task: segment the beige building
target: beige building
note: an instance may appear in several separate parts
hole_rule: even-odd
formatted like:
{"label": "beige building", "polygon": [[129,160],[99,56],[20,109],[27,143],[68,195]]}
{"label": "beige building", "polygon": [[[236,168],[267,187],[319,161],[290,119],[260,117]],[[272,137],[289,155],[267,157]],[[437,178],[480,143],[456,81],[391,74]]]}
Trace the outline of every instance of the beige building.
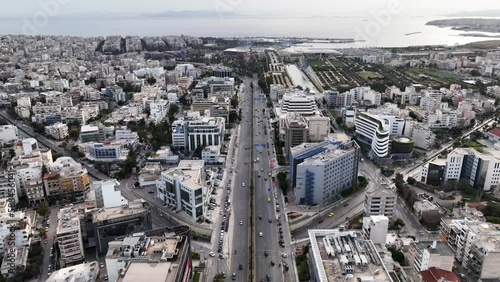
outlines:
{"label": "beige building", "polygon": [[305,118],[299,115],[290,115],[286,117],[285,124],[285,148],[287,157],[290,154],[291,148],[302,144],[308,142],[309,136],[309,129],[308,124]]}
{"label": "beige building", "polygon": [[391,189],[387,188],[385,189],[381,189],[366,193],[365,196],[364,208],[365,216],[376,215],[383,215],[391,219],[394,215],[395,210],[396,206],[397,196]]}
{"label": "beige building", "polygon": [[84,252],[80,222],[77,210],[71,207],[61,209],[58,214],[58,224],[56,232],[57,241],[60,253],[60,262],[62,266],[72,265],[83,262],[84,256]]}

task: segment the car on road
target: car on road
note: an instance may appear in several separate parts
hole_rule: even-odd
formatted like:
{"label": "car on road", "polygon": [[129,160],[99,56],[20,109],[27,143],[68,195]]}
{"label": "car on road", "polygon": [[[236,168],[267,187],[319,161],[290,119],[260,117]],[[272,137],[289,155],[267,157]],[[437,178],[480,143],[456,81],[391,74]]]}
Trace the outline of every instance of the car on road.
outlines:
{"label": "car on road", "polygon": [[282,253],[281,255],[282,256],[280,257],[287,258],[287,254],[286,253]]}
{"label": "car on road", "polygon": [[107,274],[104,274],[103,278],[105,281],[109,281],[107,280],[109,279]]}
{"label": "car on road", "polygon": [[242,186],[243,187],[245,187],[245,183],[243,181]]}
{"label": "car on road", "polygon": [[350,204],[349,203],[348,201],[344,203],[343,206],[346,207]]}
{"label": "car on road", "polygon": [[210,252],[209,255],[211,257],[215,257],[215,253],[214,252]]}
{"label": "car on road", "polygon": [[268,273],[266,276],[266,281],[271,281],[271,277]]}
{"label": "car on road", "polygon": [[223,254],[219,254],[219,257],[220,259],[224,259],[224,255]]}
{"label": "car on road", "polygon": [[268,203],[272,202],[271,201],[270,197],[267,198]]}
{"label": "car on road", "polygon": [[154,194],[156,192],[152,191],[148,191],[148,194]]}
{"label": "car on road", "polygon": [[102,262],[100,265],[100,268],[104,268],[104,264]]}
{"label": "car on road", "polygon": [[259,232],[259,237],[263,237],[263,233],[261,232]]}
{"label": "car on road", "polygon": [[260,221],[262,219],[262,215],[260,215],[258,217]]}
{"label": "car on road", "polygon": [[46,243],[49,241],[45,240],[43,242],[44,244],[48,244]]}
{"label": "car on road", "polygon": [[328,216],[329,218],[330,216],[330,218],[334,216],[334,213],[332,211]]}
{"label": "car on road", "polygon": [[268,257],[269,256],[269,252],[267,251],[264,252],[265,257]]}
{"label": "car on road", "polygon": [[240,224],[241,227],[243,225],[243,221],[240,221],[239,225]]}
{"label": "car on road", "polygon": [[271,266],[274,266],[275,264],[275,262],[273,261],[271,261]]}
{"label": "car on road", "polygon": [[268,221],[270,223],[272,223],[272,219],[270,217]]}

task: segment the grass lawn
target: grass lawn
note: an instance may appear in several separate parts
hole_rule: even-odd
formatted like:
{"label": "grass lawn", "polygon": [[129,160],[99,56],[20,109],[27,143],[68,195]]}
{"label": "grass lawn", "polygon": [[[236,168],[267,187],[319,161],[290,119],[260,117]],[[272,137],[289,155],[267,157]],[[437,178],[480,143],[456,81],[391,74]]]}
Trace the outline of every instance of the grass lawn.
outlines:
{"label": "grass lawn", "polygon": [[376,72],[366,71],[361,71],[363,72],[358,72],[358,75],[362,77],[362,78],[366,80],[373,79],[383,78],[383,76]]}
{"label": "grass lawn", "polygon": [[330,66],[325,63],[326,62],[320,61],[309,61],[309,64],[313,69],[319,67],[328,67]]}
{"label": "grass lawn", "polygon": [[332,60],[329,60],[332,65],[336,67],[341,68],[345,66],[341,61],[334,59],[330,59]]}
{"label": "grass lawn", "polygon": [[478,147],[483,147],[483,145],[473,140],[471,140],[467,142],[467,147],[475,148]]}

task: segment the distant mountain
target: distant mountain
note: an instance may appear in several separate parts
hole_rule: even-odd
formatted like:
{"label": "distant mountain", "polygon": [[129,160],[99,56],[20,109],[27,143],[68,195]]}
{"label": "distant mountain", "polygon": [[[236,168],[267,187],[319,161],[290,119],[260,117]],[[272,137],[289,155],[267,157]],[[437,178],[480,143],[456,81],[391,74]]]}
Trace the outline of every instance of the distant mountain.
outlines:
{"label": "distant mountain", "polygon": [[450,14],[447,16],[456,17],[500,17],[500,10],[483,10],[481,11],[463,11]]}
{"label": "distant mountain", "polygon": [[494,19],[472,18],[454,18],[452,19],[435,20],[426,23],[426,25],[429,25],[441,27],[450,27],[455,30],[468,31],[488,32],[495,33],[500,33],[500,19]]}
{"label": "distant mountain", "polygon": [[159,17],[182,18],[203,18],[222,17],[220,16],[227,17],[237,17],[242,15],[233,12],[229,12],[219,11],[221,12],[213,11],[206,11],[201,10],[197,11],[167,11],[155,13],[145,13],[141,16],[148,17]]}

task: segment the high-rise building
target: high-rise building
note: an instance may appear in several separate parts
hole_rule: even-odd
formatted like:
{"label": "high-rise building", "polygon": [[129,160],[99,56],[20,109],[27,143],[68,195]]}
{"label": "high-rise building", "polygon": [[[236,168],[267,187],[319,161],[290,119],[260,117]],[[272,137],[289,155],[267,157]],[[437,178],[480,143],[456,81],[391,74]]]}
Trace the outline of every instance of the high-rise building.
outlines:
{"label": "high-rise building", "polygon": [[444,270],[448,271],[452,271],[453,266],[454,262],[454,255],[453,251],[446,243],[442,242],[433,241],[429,242],[419,242],[411,241],[409,247],[407,258],[408,258],[409,266],[413,267],[416,272],[427,270],[432,267],[435,267]]}
{"label": "high-rise building", "polygon": [[115,179],[108,179],[110,180],[98,181],[94,181],[92,184],[95,192],[96,204],[96,208],[108,208],[124,206],[128,206],[128,201],[122,196],[121,191],[120,183]]}
{"label": "high-rise building", "polygon": [[359,147],[355,141],[354,141],[329,149],[305,159],[301,163],[296,166],[295,187],[295,191],[296,203],[300,205],[324,205],[329,203],[340,197],[341,192],[355,187],[357,182],[359,153]]}
{"label": "high-rise building", "polygon": [[395,212],[396,206],[397,196],[392,190],[388,188],[380,189],[365,193],[364,210],[365,216],[378,215],[383,215],[391,219],[393,218]]}
{"label": "high-rise building", "polygon": [[157,193],[157,197],[166,204],[174,207],[178,210],[184,210],[192,219],[197,219],[204,215],[204,201],[206,188],[204,184],[205,183],[204,170],[204,160],[184,160],[179,163],[177,168],[170,169],[161,173],[161,177],[156,181]]}
{"label": "high-rise building", "polygon": [[104,142],[105,136],[103,130],[98,127],[100,126],[90,125],[83,125],[81,126],[80,135],[80,139],[81,143],[92,142]]}
{"label": "high-rise building", "polygon": [[88,148],[88,152],[85,156],[90,160],[107,162],[125,160],[127,156],[126,150],[122,150],[122,143],[118,141],[107,143],[95,143],[91,142],[87,144]]}
{"label": "high-rise building", "polygon": [[370,157],[377,161],[390,157],[389,156],[390,125],[390,121],[382,117],[365,113],[359,113],[356,118],[355,124],[356,126],[356,132],[357,140],[362,144],[368,148]]}
{"label": "high-rise building", "polygon": [[80,220],[75,209],[68,207],[59,210],[58,217],[58,224],[56,232],[57,243],[59,248],[61,265],[65,266],[77,264],[83,262],[84,258],[84,252],[81,229],[80,224]]}
{"label": "high-rise building", "polygon": [[285,145],[286,155],[289,155],[291,148],[292,148],[308,141],[309,135],[308,137],[309,131],[308,124],[305,118],[299,115],[290,115],[286,117],[285,124]]}

